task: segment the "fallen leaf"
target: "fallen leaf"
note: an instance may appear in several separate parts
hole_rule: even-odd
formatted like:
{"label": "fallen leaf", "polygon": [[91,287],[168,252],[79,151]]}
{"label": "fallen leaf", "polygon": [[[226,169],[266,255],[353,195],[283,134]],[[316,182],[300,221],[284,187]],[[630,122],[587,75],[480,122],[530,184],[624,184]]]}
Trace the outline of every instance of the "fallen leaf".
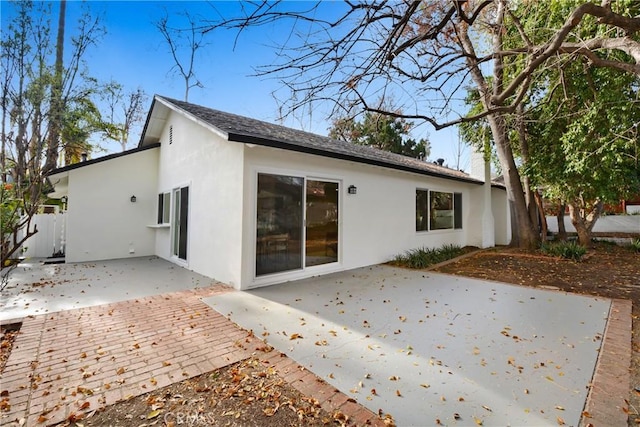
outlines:
{"label": "fallen leaf", "polygon": [[155,418],[160,415],[162,411],[160,410],[154,410],[149,413],[148,413],[146,417],[147,419],[151,419]]}
{"label": "fallen leaf", "polygon": [[558,425],[565,425],[565,421],[560,417],[557,417],[557,421]]}
{"label": "fallen leaf", "polygon": [[125,373],[125,368],[123,367],[121,367],[117,369],[116,373],[117,375],[121,375]]}

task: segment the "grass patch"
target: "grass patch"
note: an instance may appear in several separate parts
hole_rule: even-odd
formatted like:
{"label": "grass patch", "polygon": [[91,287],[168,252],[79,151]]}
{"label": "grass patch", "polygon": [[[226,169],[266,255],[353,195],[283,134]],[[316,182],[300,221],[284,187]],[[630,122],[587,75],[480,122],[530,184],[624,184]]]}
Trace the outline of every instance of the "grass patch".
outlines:
{"label": "grass patch", "polygon": [[576,261],[581,261],[582,257],[587,253],[587,249],[579,244],[575,241],[562,241],[558,242],[546,242],[541,245],[541,251],[548,255]]}
{"label": "grass patch", "polygon": [[445,245],[439,248],[420,248],[409,250],[402,254],[396,255],[391,262],[394,265],[408,268],[419,269],[423,269],[436,264],[452,259],[465,253],[465,250],[459,246],[455,245]]}

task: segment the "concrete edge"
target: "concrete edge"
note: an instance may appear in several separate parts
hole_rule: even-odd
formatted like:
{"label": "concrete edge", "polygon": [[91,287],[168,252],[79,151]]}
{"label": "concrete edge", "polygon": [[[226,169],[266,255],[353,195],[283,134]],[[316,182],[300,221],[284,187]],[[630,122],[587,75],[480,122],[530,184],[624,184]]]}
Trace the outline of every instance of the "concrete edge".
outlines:
{"label": "concrete edge", "polygon": [[[494,248],[486,248],[474,250],[470,252],[448,260],[427,267],[422,271],[430,271],[459,261],[479,254],[485,252],[496,250],[495,246]],[[412,270],[418,270],[417,268]]]}
{"label": "concrete edge", "polygon": [[630,377],[632,329],[632,300],[612,299],[610,310],[604,333],[600,350],[586,402],[580,423],[581,427],[608,425],[626,426],[628,422],[628,401],[630,389]]}

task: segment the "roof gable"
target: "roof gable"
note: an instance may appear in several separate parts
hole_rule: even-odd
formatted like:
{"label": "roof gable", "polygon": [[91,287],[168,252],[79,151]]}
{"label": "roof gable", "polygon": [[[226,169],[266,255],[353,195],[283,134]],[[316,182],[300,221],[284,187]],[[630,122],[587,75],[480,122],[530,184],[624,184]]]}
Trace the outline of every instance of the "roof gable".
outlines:
{"label": "roof gable", "polygon": [[166,120],[167,111],[163,114],[153,110],[164,108],[158,106],[158,102],[165,106],[183,114],[206,126],[211,127],[230,141],[266,146],[356,162],[459,181],[481,184],[483,182],[472,178],[468,174],[431,163],[370,147],[355,144],[246,117],[224,112],[190,103],[156,95],[147,119],[139,146],[158,141],[159,133],[151,131],[158,128],[158,123],[154,123],[154,117],[162,121]]}

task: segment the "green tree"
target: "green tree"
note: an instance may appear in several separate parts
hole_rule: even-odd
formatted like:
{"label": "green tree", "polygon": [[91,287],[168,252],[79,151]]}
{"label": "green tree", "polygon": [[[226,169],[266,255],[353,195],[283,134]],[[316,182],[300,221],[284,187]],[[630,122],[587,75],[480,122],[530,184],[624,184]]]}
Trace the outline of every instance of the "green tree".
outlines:
{"label": "green tree", "polygon": [[430,153],[430,142],[423,138],[418,141],[408,136],[413,124],[405,119],[387,116],[380,113],[365,112],[363,121],[358,121],[353,118],[342,118],[334,120],[329,131],[329,136],[336,139],[377,148],[383,150],[415,158],[426,159]]}
{"label": "green tree", "polygon": [[531,158],[525,173],[544,189],[548,197],[560,200],[567,204],[572,222],[577,231],[580,243],[586,246],[590,245],[592,229],[603,210],[604,203],[615,203],[640,190],[639,145],[636,128],[640,122],[640,79],[607,69],[593,67],[585,61],[578,60],[564,65],[556,74],[561,88],[548,92],[531,113],[533,120],[529,129],[530,136]]}

